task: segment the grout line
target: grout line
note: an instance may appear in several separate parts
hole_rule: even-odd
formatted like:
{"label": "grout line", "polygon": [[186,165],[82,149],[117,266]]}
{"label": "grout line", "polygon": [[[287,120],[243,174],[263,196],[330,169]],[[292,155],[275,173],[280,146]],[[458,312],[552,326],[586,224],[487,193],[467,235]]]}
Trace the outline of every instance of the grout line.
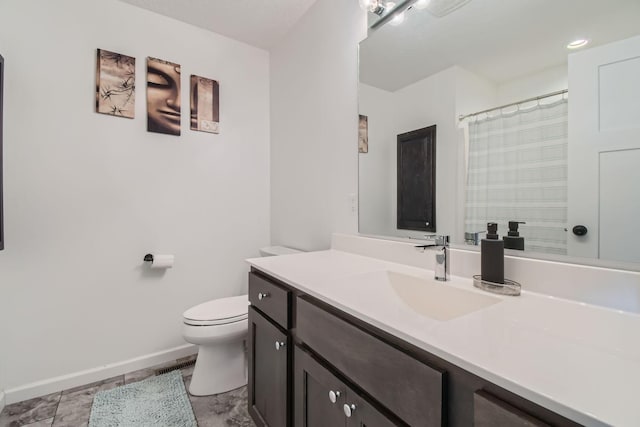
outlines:
{"label": "grout line", "polygon": [[62,391],[59,392],[59,397],[55,407],[54,415],[53,415],[51,423],[51,425],[52,427],[58,414],[58,411],[62,396]]}

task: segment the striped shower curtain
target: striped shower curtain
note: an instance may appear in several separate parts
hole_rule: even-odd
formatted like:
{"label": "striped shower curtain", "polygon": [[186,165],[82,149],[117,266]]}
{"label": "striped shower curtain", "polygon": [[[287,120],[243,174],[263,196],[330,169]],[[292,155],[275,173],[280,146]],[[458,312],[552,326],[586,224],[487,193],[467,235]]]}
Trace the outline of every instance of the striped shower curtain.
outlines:
{"label": "striped shower curtain", "polygon": [[553,254],[567,254],[567,181],[568,101],[563,99],[559,101],[509,113],[501,113],[472,121],[469,125],[466,198],[465,203],[465,231],[470,232],[486,230],[486,222],[498,222],[500,238],[508,233],[507,221],[522,221],[527,223],[520,226],[520,235],[525,238],[525,250]]}

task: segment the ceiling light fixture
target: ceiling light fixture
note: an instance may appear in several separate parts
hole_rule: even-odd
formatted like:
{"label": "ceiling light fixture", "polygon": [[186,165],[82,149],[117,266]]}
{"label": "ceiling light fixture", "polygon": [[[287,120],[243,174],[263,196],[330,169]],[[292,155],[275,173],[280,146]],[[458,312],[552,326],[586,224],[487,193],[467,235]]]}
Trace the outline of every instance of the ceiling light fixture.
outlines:
{"label": "ceiling light fixture", "polygon": [[410,9],[425,9],[433,16],[439,18],[444,16],[454,11],[470,2],[471,0],[399,0],[398,4],[392,3],[385,3],[384,0],[359,0],[360,5],[363,9],[373,13],[381,17],[370,26],[370,30],[376,30],[392,20],[393,25],[398,25],[404,21],[404,12]]}
{"label": "ceiling light fixture", "polygon": [[384,0],[359,0],[360,7],[381,17],[371,25],[369,29],[374,30],[389,22],[395,26],[400,24],[405,20],[404,12],[413,6],[413,5],[418,0],[402,0],[397,5],[393,2],[387,2]]}
{"label": "ceiling light fixture", "polygon": [[[393,17],[390,21],[389,23],[394,26],[397,26],[403,23],[405,18],[405,12],[403,11],[401,12],[395,12]],[[394,9],[396,5],[394,2],[387,2],[385,6],[386,10],[390,11]]]}
{"label": "ceiling light fixture", "polygon": [[569,49],[577,49],[585,46],[589,43],[589,39],[578,39],[568,43],[566,47]]}
{"label": "ceiling light fixture", "polygon": [[359,4],[362,9],[380,16],[383,14],[386,9],[384,4],[382,0],[359,0]]}

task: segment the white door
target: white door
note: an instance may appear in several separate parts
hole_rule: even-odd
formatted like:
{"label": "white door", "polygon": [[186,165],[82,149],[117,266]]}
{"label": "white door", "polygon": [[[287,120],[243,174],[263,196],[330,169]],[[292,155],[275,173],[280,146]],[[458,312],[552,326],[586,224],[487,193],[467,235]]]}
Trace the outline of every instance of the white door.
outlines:
{"label": "white door", "polygon": [[[622,261],[640,262],[640,250],[636,241],[640,231],[640,121],[640,36],[628,39],[569,55],[569,129],[568,168],[568,255]],[[586,227],[587,235],[579,236],[573,233],[573,228],[579,225]]]}

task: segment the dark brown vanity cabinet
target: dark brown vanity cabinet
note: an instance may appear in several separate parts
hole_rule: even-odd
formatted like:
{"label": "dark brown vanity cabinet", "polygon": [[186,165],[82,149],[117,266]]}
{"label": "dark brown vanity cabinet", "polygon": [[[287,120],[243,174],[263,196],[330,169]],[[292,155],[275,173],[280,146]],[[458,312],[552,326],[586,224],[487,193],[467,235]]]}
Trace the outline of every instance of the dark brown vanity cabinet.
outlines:
{"label": "dark brown vanity cabinet", "polygon": [[249,412],[258,427],[349,427],[353,426],[382,427],[398,426],[509,427],[576,426],[580,425],[500,387],[457,366],[329,305],[254,270],[249,276],[249,297],[251,304],[249,315]]}
{"label": "dark brown vanity cabinet", "polygon": [[[296,301],[296,337],[314,352],[324,359],[335,369],[350,380],[398,418],[405,425],[418,425],[441,426],[443,420],[444,372],[427,365],[341,318],[330,313],[303,297],[298,297]],[[296,399],[300,395],[296,388]],[[371,424],[383,426],[387,424]],[[296,407],[301,404],[296,401]]]}
{"label": "dark brown vanity cabinet", "polygon": [[285,427],[289,425],[289,408],[290,394],[289,390],[291,353],[289,331],[289,291],[251,272],[249,278],[249,298],[251,305],[249,309],[248,366],[249,371],[248,386],[248,410],[257,426]]}
{"label": "dark brown vanity cabinet", "polygon": [[295,367],[294,376],[294,395],[296,399],[295,406],[294,425],[302,427],[324,427],[329,426],[344,427],[394,427],[398,424],[374,408],[371,404],[334,375],[310,354],[297,345],[294,352]]}

